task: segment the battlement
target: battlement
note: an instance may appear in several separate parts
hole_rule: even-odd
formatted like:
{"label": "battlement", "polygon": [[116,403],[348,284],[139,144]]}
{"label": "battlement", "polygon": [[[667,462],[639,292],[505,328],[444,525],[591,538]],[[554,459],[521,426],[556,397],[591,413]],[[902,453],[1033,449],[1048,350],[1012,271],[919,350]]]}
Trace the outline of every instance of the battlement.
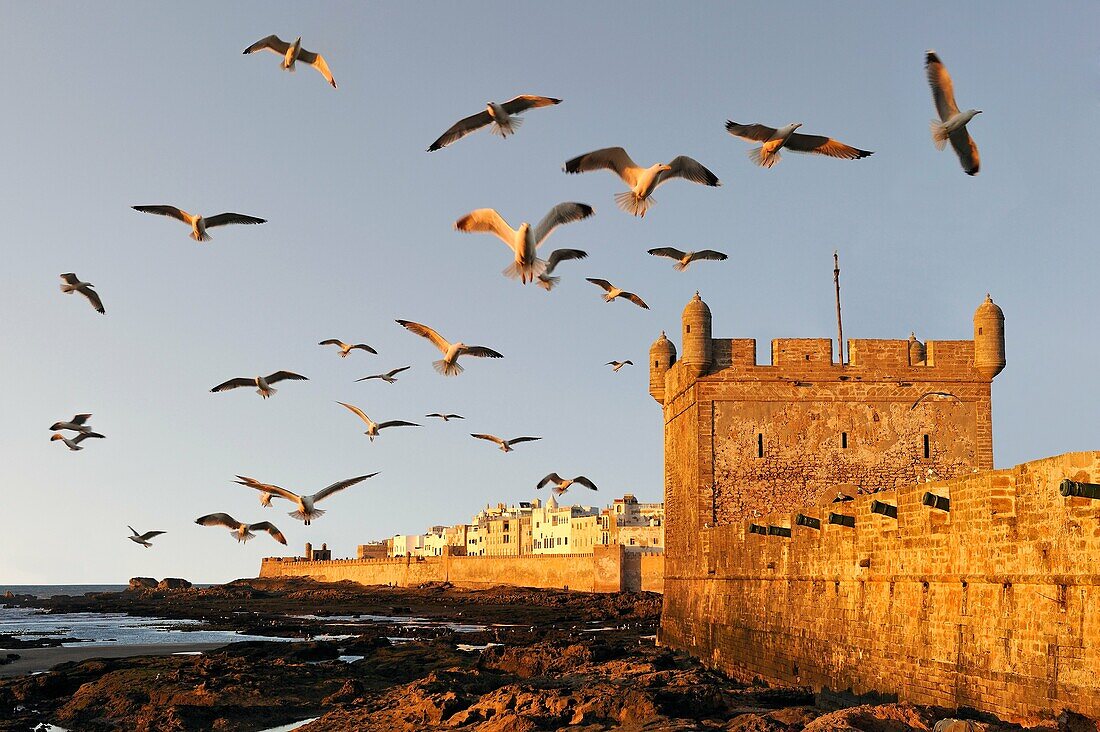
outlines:
{"label": "battlement", "polygon": [[771,340],[771,363],[759,363],[756,339],[712,339],[712,363],[705,376],[728,377],[727,370],[762,369],[753,373],[762,377],[770,374],[777,378],[800,376],[809,371],[829,373],[836,377],[857,372],[859,378],[875,377],[891,378],[910,369],[937,369],[936,378],[952,377],[970,379],[981,378],[974,370],[974,342],[962,340],[930,341],[921,345],[919,361],[912,358],[912,341],[900,339],[847,339],[848,362],[842,364],[836,361],[833,339],[782,338]]}

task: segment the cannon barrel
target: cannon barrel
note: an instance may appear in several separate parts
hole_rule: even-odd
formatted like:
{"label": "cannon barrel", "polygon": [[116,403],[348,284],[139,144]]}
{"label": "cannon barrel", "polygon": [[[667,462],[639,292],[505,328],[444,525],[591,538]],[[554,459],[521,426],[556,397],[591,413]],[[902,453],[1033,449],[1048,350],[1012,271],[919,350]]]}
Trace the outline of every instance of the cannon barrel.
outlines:
{"label": "cannon barrel", "polygon": [[765,535],[769,534],[767,530],[764,526],[758,524],[752,523],[749,527],[749,533],[756,534]]}
{"label": "cannon barrel", "polygon": [[1067,479],[1063,479],[1059,486],[1059,490],[1062,496],[1067,497],[1081,497],[1093,499],[1100,499],[1100,484],[1080,482]]}
{"label": "cannon barrel", "polygon": [[898,511],[897,506],[874,500],[871,504],[870,509],[872,513],[883,515],[894,519],[898,519]]}
{"label": "cannon barrel", "polygon": [[767,528],[768,535],[772,536],[791,537],[792,533],[790,528],[781,526],[769,525]]}
{"label": "cannon barrel", "polygon": [[851,515],[840,514],[835,512],[829,514],[828,521],[830,524],[844,526],[854,528],[855,526],[855,517]]}
{"label": "cannon barrel", "polygon": [[802,526],[813,529],[820,529],[821,523],[819,519],[803,514],[798,514],[796,518],[796,524]]}
{"label": "cannon barrel", "polygon": [[947,497],[937,495],[931,492],[926,492],[922,498],[923,505],[939,510],[947,512],[950,511],[950,499]]}

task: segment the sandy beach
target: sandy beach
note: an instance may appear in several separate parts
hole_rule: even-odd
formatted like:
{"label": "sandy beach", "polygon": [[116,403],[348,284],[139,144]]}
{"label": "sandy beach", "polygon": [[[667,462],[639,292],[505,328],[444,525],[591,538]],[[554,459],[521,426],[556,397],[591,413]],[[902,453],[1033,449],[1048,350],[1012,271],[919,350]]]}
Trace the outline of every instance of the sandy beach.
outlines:
{"label": "sandy beach", "polygon": [[12,663],[0,666],[0,678],[8,678],[48,670],[62,663],[83,661],[96,658],[118,658],[140,656],[159,656],[207,651],[221,647],[225,644],[213,643],[197,643],[191,644],[174,643],[168,644],[129,645],[113,646],[77,646],[19,649],[12,651],[0,651],[5,654],[11,652],[19,654],[20,658]]}

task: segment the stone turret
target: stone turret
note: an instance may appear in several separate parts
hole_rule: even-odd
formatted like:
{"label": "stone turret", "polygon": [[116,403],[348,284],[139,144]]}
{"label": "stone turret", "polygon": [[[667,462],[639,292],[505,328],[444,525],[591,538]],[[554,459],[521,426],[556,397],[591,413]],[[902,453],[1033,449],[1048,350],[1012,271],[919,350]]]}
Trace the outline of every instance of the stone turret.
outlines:
{"label": "stone turret", "polygon": [[706,374],[712,364],[712,352],[711,329],[712,316],[709,307],[702,301],[698,291],[685,307],[682,316],[682,336],[683,354],[681,361],[696,377]]}
{"label": "stone turret", "polygon": [[1005,368],[1006,364],[1003,310],[992,301],[988,293],[985,300],[974,313],[974,366],[979,373],[991,380]]}
{"label": "stone turret", "polygon": [[916,339],[915,333],[911,332],[908,343],[909,358],[909,362],[911,366],[922,365],[926,360],[926,345]]}
{"label": "stone turret", "polygon": [[665,377],[669,369],[676,361],[676,350],[674,345],[666,336],[663,330],[658,338],[650,347],[650,394],[657,402],[663,404],[664,400]]}

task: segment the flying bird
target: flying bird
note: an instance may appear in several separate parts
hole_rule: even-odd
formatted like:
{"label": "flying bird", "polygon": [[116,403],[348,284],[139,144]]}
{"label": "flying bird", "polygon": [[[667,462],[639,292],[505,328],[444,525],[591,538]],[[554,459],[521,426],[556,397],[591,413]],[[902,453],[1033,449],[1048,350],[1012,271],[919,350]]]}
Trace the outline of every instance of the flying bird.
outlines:
{"label": "flying bird", "polygon": [[311,495],[300,495],[276,485],[263,483],[253,478],[237,475],[237,483],[261,491],[261,497],[265,496],[277,496],[296,504],[297,510],[287,515],[303,521],[304,525],[310,525],[313,519],[321,516],[326,512],[315,507],[316,503],[341,490],[364,481],[379,474],[376,472],[336,482]]}
{"label": "flying bird", "polygon": [[352,350],[362,350],[377,355],[377,351],[369,345],[363,343],[353,344],[347,344],[338,339],[327,339],[317,344],[322,346],[329,345],[335,345],[339,347],[341,358],[346,358]]}
{"label": "flying bird", "polygon": [[270,35],[253,44],[244,50],[242,54],[250,54],[256,51],[267,50],[283,57],[282,69],[294,73],[296,61],[300,61],[317,69],[335,90],[337,85],[324,58],[321,54],[308,51],[301,47],[301,37],[297,38],[293,44],[283,41],[276,35]]}
{"label": "flying bird", "polygon": [[725,128],[730,134],[743,139],[764,143],[761,147],[752,149],[748,153],[751,160],[761,167],[770,168],[780,160],[780,149],[785,148],[794,152],[815,154],[844,159],[860,159],[870,156],[874,152],[859,149],[825,136],[809,135],[795,132],[803,123],[793,123],[777,129],[760,124],[752,124],[744,125],[728,120]]}
{"label": "flying bird", "polygon": [[697,161],[687,156],[679,156],[671,160],[668,164],[660,163],[644,168],[635,163],[621,146],[596,150],[566,161],[563,170],[568,173],[580,173],[606,169],[614,171],[631,190],[615,195],[615,201],[621,209],[643,218],[648,208],[656,202],[651,195],[658,186],[671,179],[678,178],[709,186],[721,186],[720,181],[713,173]]}
{"label": "flying bird", "polygon": [[547,475],[537,484],[536,488],[540,489],[551,483],[555,484],[553,488],[556,495],[561,495],[565,493],[572,484],[579,484],[594,491],[598,490],[596,485],[586,477],[582,475],[571,479],[564,479],[555,472]]}
{"label": "flying bird", "polygon": [[517,437],[507,440],[488,434],[479,434],[471,433],[471,437],[492,442],[500,446],[500,449],[505,453],[513,451],[512,445],[530,441],[534,441],[542,439],[541,437]]}
{"label": "flying bird", "polygon": [[408,426],[420,426],[419,424],[413,423],[407,421],[395,420],[379,423],[374,422],[359,408],[353,405],[341,402],[337,402],[358,416],[367,426],[367,430],[364,434],[368,436],[372,443],[379,434],[380,430],[391,427]]}
{"label": "flying bird", "polygon": [[444,354],[444,358],[433,362],[433,366],[438,373],[448,376],[455,376],[464,371],[463,367],[457,363],[458,358],[465,355],[477,357],[503,358],[502,354],[483,346],[468,346],[462,342],[450,343],[431,328],[415,322],[400,319],[395,321],[411,332],[429,340]]}
{"label": "flying bird", "polygon": [[131,207],[140,212],[171,217],[183,222],[192,227],[190,238],[200,242],[210,241],[212,237],[207,233],[207,229],[232,224],[263,224],[268,220],[242,214],[229,212],[207,217],[188,213],[176,207],[168,205],[140,205]]}
{"label": "flying bird", "polygon": [[672,247],[662,247],[648,250],[648,254],[677,260],[673,270],[684,271],[691,262],[703,260],[714,261],[722,261],[728,258],[726,254],[710,249],[695,251],[682,251]]}
{"label": "flying bird", "polygon": [[84,282],[79,279],[75,273],[66,273],[59,275],[65,284],[60,284],[60,288],[63,293],[70,294],[74,292],[78,292],[89,300],[94,309],[101,314],[106,313],[99,295],[94,289],[94,285],[88,282]]}
{"label": "flying bird", "polygon": [[247,542],[254,537],[253,531],[266,531],[278,542],[284,545],[287,543],[285,537],[279,529],[268,521],[249,524],[238,521],[226,513],[214,513],[196,518],[195,523],[204,526],[223,526],[230,529],[239,543]]}
{"label": "flying bird", "polygon": [[551,276],[558,263],[564,261],[587,258],[587,252],[577,249],[557,249],[552,252],[547,260],[546,267],[542,274],[538,276],[536,284],[549,292],[560,282],[560,276]]}
{"label": "flying bird", "polygon": [[931,120],[931,131],[933,142],[938,150],[943,150],[948,139],[957,155],[964,171],[969,175],[974,176],[979,172],[980,160],[978,149],[969,133],[967,125],[981,110],[972,109],[960,111],[954,98],[953,85],[951,78],[942,62],[934,51],[930,50],[926,52],[925,62],[926,70],[939,120]]}
{"label": "flying bird", "polygon": [[81,432],[70,439],[59,433],[54,433],[51,437],[51,441],[61,440],[72,451],[76,451],[84,449],[80,444],[83,440],[90,438],[105,438],[105,435],[94,432]]}
{"label": "flying bird", "polygon": [[604,365],[609,365],[613,367],[612,370],[613,372],[617,372],[625,365],[634,365],[632,361],[628,360],[622,361],[611,361]]}
{"label": "flying bird", "polygon": [[477,209],[457,220],[454,226],[458,230],[468,232],[486,232],[495,234],[513,251],[514,262],[502,271],[509,278],[520,278],[524,285],[544,273],[548,263],[538,258],[536,251],[557,226],[587,218],[594,213],[594,209],[586,204],[566,202],[553,207],[533,229],[526,221],[517,229],[512,229],[494,209]]}
{"label": "flying bird", "polygon": [[911,405],[910,409],[911,411],[917,407],[923,400],[934,397],[949,398],[959,402],[963,401],[958,397],[950,392],[940,391],[929,391],[919,396],[915,402]]}
{"label": "flying bird", "polygon": [[425,415],[427,417],[434,417],[439,418],[446,422],[450,421],[452,419],[466,419],[461,415],[450,413],[433,413]]}
{"label": "flying bird", "polygon": [[285,370],[275,372],[267,376],[243,377],[231,379],[212,388],[210,392],[222,392],[241,387],[257,386],[257,393],[266,400],[278,390],[269,385],[285,380],[309,380],[305,377]]}
{"label": "flying bird", "polygon": [[397,368],[381,374],[376,374],[363,377],[355,380],[357,382],[375,379],[379,379],[391,384],[396,383],[397,379],[395,378],[396,374],[403,372],[411,368],[411,366],[407,366]]}
{"label": "flying bird", "polygon": [[132,541],[149,549],[152,545],[148,540],[152,538],[167,533],[163,531],[150,531],[140,535],[132,526],[128,526],[133,536],[126,537]]}
{"label": "flying bird", "polygon": [[604,297],[606,302],[610,302],[617,298],[621,297],[631,302],[644,309],[649,309],[648,305],[637,295],[631,292],[625,291],[620,288],[614,286],[606,280],[593,278],[586,278],[586,280],[602,288],[606,293]]}
{"label": "flying bird", "polygon": [[69,430],[81,433],[88,433],[92,432],[92,428],[87,423],[92,414],[76,414],[69,422],[62,421],[56,422],[48,428],[53,431],[64,430]]}
{"label": "flying bird", "polygon": [[426,151],[430,152],[438,150],[487,125],[492,125],[491,132],[505,138],[516,131],[524,120],[517,115],[529,109],[560,104],[561,99],[530,95],[521,95],[501,104],[488,101],[485,111],[461,119],[439,137]]}

